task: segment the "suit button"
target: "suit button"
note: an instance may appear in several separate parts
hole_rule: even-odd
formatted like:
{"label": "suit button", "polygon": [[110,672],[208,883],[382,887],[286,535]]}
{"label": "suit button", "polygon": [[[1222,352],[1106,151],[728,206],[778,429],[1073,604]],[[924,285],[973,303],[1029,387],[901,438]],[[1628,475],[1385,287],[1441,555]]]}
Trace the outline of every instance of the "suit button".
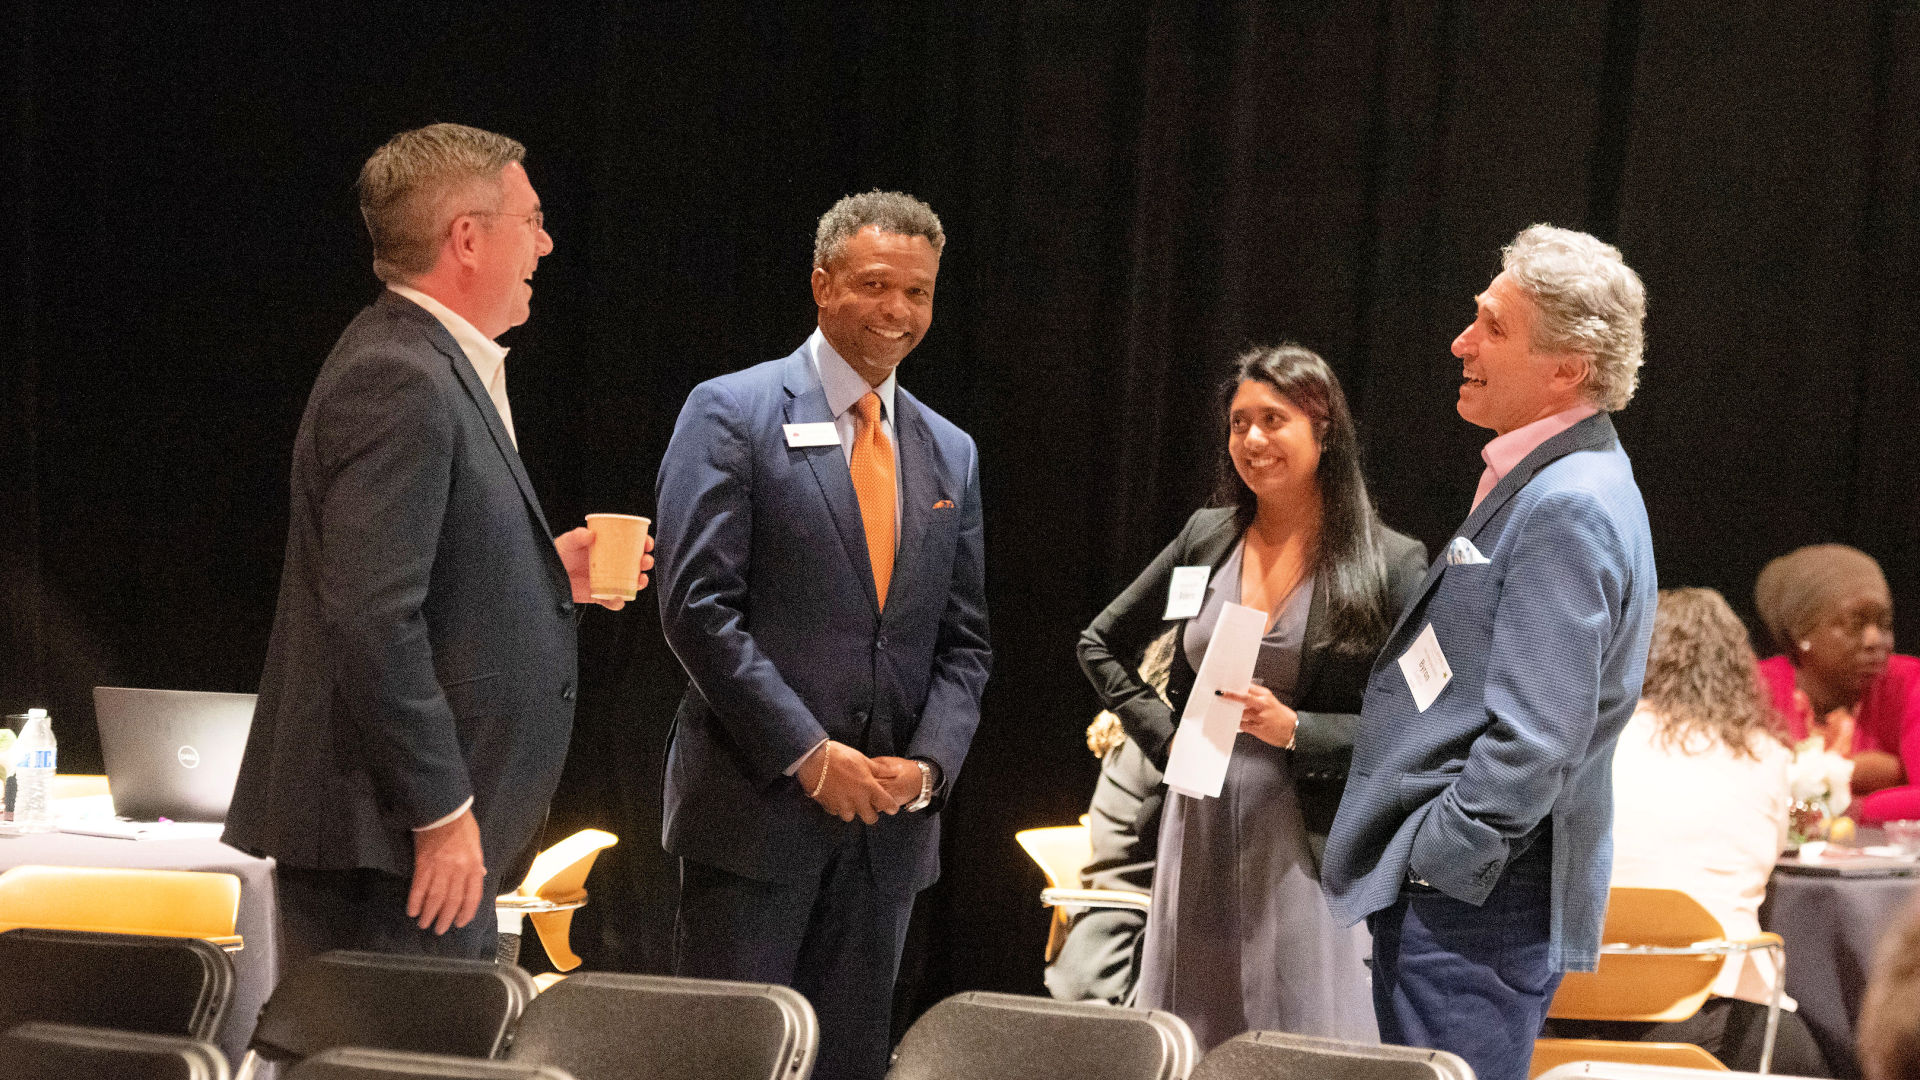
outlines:
{"label": "suit button", "polygon": [[558,605],[558,611],[560,616],[564,618],[570,617],[574,614],[575,606],[571,600],[561,600]]}
{"label": "suit button", "polygon": [[876,642],[876,649],[880,651],[885,651],[887,648],[887,642],[885,638],[881,637]]}
{"label": "suit button", "polygon": [[569,702],[575,701],[576,696],[576,692],[575,688],[572,684],[568,684],[563,688],[561,696],[564,701]]}

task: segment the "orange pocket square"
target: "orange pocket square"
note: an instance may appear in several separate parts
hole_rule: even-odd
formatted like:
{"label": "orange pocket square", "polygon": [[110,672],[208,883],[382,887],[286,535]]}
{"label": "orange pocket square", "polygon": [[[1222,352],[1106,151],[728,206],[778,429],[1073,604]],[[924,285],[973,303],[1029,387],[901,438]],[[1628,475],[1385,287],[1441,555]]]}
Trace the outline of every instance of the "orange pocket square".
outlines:
{"label": "orange pocket square", "polygon": [[942,499],[935,502],[932,507],[933,510],[946,509],[956,509],[956,504],[951,499]]}

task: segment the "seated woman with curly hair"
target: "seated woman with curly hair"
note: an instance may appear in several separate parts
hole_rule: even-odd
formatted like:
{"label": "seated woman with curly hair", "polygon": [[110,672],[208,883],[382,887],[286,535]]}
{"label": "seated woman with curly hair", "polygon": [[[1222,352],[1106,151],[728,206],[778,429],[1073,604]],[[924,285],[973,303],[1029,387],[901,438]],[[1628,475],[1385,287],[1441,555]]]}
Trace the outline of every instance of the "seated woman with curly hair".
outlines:
{"label": "seated woman with curly hair", "polygon": [[1869,824],[1920,816],[1920,658],[1893,653],[1892,596],[1878,563],[1865,553],[1837,543],[1802,547],[1767,564],[1756,582],[1756,607],[1781,654],[1758,665],[1792,740],[1821,734],[1830,748],[1854,760],[1853,794],[1860,799],[1856,815]]}
{"label": "seated woman with curly hair", "polygon": [[[1776,733],[1777,720],[1756,678],[1756,661],[1745,627],[1718,591],[1694,587],[1660,592],[1641,700],[1618,743],[1613,762],[1615,805],[1613,879],[1614,886],[1680,889],[1711,910],[1730,939],[1759,934],[1758,912],[1777,856],[1784,844],[1791,801],[1788,775],[1791,753]],[[1549,1035],[1693,1044],[1702,1046],[1734,1070],[1757,1070],[1771,990],[1779,974],[1770,953],[1728,956],[1709,1000],[1694,1017],[1673,1023],[1549,1022]],[[1782,1011],[1772,1072],[1813,1078],[1832,1075],[1806,1023],[1791,1011]]]}

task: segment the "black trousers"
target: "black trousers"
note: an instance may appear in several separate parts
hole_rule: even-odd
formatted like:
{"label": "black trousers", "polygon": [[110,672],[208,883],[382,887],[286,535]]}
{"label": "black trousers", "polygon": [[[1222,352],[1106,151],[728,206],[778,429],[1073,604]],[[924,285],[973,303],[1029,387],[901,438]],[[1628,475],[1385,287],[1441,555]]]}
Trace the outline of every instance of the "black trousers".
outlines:
{"label": "black trousers", "polygon": [[788,985],[803,994],[816,1010],[822,1041],[813,1076],[818,1080],[883,1080],[890,1059],[892,994],[913,901],[912,892],[878,887],[870,873],[863,830],[850,830],[850,838],[816,879],[774,882],[751,880],[693,860],[680,859],[681,887],[675,934],[675,968],[679,975]]}
{"label": "black trousers", "polygon": [[498,935],[492,900],[499,890],[493,874],[483,882],[482,902],[467,927],[450,927],[444,936],[419,928],[405,913],[410,880],[375,869],[314,869],[282,864],[275,871],[282,971],[311,955],[341,949],[391,953],[492,959],[496,955]]}

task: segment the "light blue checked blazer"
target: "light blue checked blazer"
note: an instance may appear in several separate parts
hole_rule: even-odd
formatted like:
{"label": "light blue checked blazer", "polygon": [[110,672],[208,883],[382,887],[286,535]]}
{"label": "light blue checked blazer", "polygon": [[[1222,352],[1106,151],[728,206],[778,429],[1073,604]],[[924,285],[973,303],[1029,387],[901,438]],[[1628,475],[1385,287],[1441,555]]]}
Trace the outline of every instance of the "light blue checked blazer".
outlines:
{"label": "light blue checked blazer", "polygon": [[[1349,781],[1331,832],[1321,877],[1333,914],[1351,924],[1394,903],[1409,872],[1453,897],[1478,906],[1490,896],[1518,841],[1552,818],[1551,962],[1558,970],[1583,971],[1595,967],[1611,869],[1611,760],[1614,746],[1639,697],[1656,604],[1657,580],[1647,517],[1630,465],[1604,412],[1543,443],[1501,480],[1458,530],[1488,561],[1450,565],[1445,546],[1373,666],[1366,692]],[[1416,709],[1398,660],[1430,622],[1454,676],[1425,713]]]}

